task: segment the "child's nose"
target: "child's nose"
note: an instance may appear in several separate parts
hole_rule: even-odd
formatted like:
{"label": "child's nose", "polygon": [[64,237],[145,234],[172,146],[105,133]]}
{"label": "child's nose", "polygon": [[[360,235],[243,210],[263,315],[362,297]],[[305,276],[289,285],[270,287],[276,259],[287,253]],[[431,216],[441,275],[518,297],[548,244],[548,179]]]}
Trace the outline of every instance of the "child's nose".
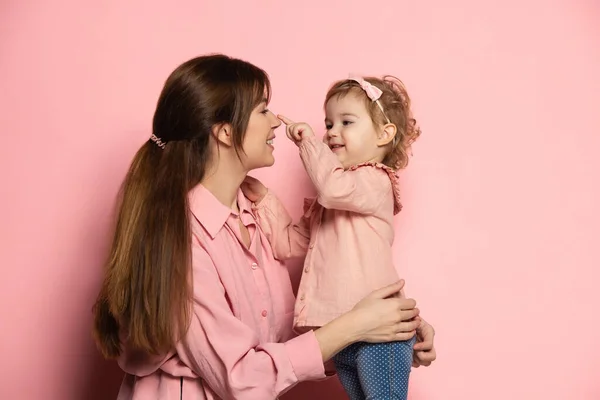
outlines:
{"label": "child's nose", "polygon": [[327,131],[327,135],[330,137],[335,137],[339,136],[339,132],[337,128],[335,127],[333,127]]}

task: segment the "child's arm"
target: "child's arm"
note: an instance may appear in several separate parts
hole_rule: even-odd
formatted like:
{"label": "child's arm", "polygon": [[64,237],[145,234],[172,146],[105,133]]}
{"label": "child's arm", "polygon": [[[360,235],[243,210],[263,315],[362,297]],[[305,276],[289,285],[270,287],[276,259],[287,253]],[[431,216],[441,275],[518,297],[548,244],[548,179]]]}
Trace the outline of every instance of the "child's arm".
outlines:
{"label": "child's arm", "polygon": [[276,196],[270,191],[259,181],[251,177],[247,177],[241,187],[246,197],[254,203],[252,207],[258,223],[269,241],[276,259],[283,260],[305,256],[307,251],[310,239],[310,222],[308,217],[304,215],[297,224],[294,224],[286,209]]}
{"label": "child's arm", "polygon": [[343,210],[364,214],[370,214],[376,212],[381,204],[390,194],[392,189],[387,174],[376,168],[359,168],[355,170],[348,171],[343,168],[337,157],[326,144],[318,140],[313,136],[304,136],[299,144],[300,156],[307,172],[317,190],[319,203],[325,208]]}
{"label": "child's arm", "polygon": [[380,205],[393,190],[387,175],[377,168],[359,168],[355,170],[346,171],[335,155],[327,145],[316,138],[310,125],[301,122],[297,123],[282,115],[278,115],[279,119],[286,124],[286,134],[299,148],[302,161],[309,176],[318,191],[318,201],[324,208],[349,211],[364,214],[371,214],[377,211]]}
{"label": "child's arm", "polygon": [[258,223],[264,232],[271,245],[276,259],[283,260],[305,256],[310,242],[310,222],[308,218],[303,215],[299,222],[294,224],[286,209],[283,205],[271,191],[268,191],[264,198],[253,206]]}

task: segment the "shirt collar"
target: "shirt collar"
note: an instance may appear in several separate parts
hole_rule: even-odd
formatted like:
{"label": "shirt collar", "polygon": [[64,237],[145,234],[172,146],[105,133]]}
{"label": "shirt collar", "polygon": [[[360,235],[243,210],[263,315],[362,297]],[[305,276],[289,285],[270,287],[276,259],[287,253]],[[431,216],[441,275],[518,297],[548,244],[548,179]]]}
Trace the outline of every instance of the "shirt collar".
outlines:
{"label": "shirt collar", "polygon": [[[207,189],[203,185],[199,184],[189,192],[189,203],[191,212],[202,226],[206,229],[213,240],[220,230],[225,224],[231,215],[238,215],[231,209],[223,204]],[[237,200],[240,213],[247,212],[251,213],[251,204],[247,198],[243,195],[242,191],[238,189]]]}

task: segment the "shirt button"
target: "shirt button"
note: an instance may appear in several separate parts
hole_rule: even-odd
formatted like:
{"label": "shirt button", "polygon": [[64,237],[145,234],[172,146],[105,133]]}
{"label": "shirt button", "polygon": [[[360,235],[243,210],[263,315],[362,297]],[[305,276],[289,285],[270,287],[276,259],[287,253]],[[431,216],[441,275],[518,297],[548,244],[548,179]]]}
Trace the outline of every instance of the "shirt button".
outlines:
{"label": "shirt button", "polygon": [[309,248],[312,249],[314,248],[314,243],[312,244],[310,244]]}
{"label": "shirt button", "polygon": [[310,269],[308,268],[310,267],[306,267],[304,270],[305,273],[308,273]]}
{"label": "shirt button", "polygon": [[305,300],[305,295],[303,295],[305,294],[301,295],[300,299],[301,301]]}
{"label": "shirt button", "polygon": [[251,266],[252,269],[255,270],[259,267],[258,266],[256,263],[252,263]]}
{"label": "shirt button", "polygon": [[261,314],[264,318],[265,317],[267,316],[267,311],[265,310],[263,310]]}

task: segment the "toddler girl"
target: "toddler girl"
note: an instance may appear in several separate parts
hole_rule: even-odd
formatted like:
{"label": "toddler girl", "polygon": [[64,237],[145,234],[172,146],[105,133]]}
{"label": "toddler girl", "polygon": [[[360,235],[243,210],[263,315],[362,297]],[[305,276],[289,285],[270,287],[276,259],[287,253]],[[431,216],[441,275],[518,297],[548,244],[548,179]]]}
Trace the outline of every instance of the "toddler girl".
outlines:
{"label": "toddler girl", "polygon": [[[298,145],[303,164],[317,191],[316,199],[305,200],[304,215],[298,223],[294,224],[282,205],[273,194],[253,178],[248,178],[241,187],[252,202],[259,224],[271,243],[275,257],[283,260],[295,257],[306,256],[293,317],[294,328],[300,332],[322,326],[354,307],[356,303],[374,290],[398,281],[399,277],[392,259],[392,246],[394,238],[393,218],[401,209],[397,171],[407,166],[411,143],[421,134],[412,116],[409,96],[399,79],[387,76],[383,78],[354,78],[334,83],[325,99],[326,133],[322,141],[317,140],[310,126],[304,123],[296,123],[283,116],[278,116],[287,126],[287,136]],[[410,340],[376,344],[358,342],[341,351],[334,358],[339,378],[351,399],[406,399],[415,337]]]}

